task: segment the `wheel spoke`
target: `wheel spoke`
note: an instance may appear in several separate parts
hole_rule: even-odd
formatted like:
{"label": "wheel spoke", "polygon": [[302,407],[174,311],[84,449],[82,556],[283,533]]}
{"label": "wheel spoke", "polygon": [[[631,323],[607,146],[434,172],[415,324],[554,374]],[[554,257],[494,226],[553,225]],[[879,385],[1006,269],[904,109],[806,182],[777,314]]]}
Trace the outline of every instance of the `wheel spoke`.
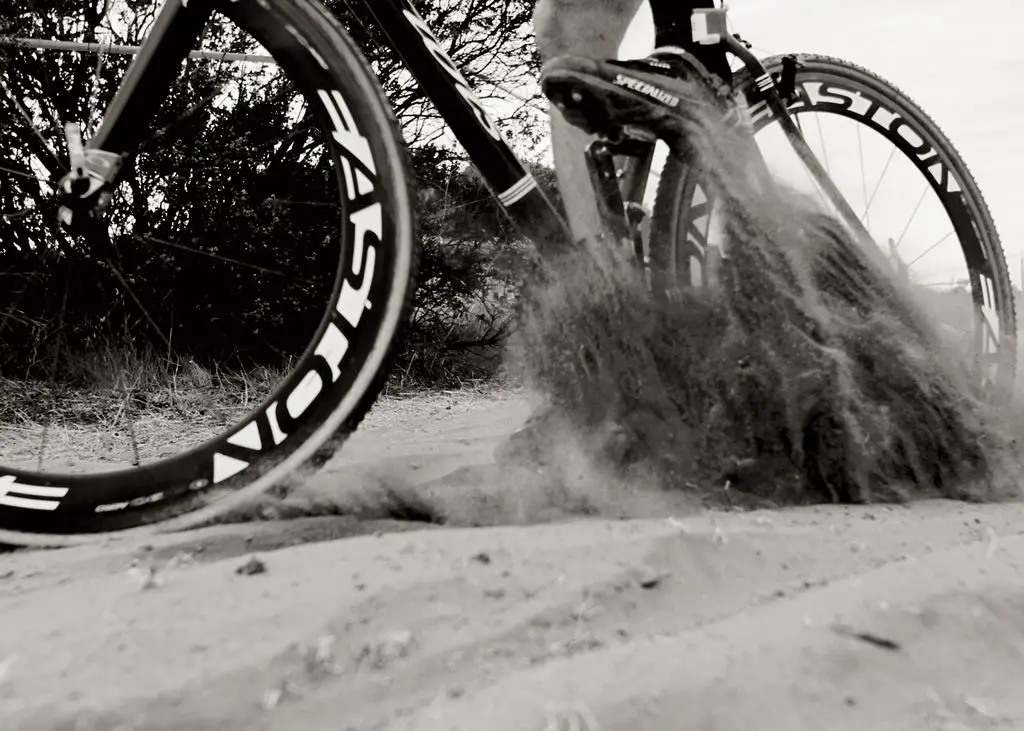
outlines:
{"label": "wheel spoke", "polygon": [[137,236],[132,237],[137,241],[149,244],[154,244],[188,252],[191,254],[245,267],[250,270],[288,279],[293,281],[308,282],[308,278],[300,278],[288,273],[244,261],[212,252],[201,250],[178,243],[157,238],[151,235]]}
{"label": "wheel spoke", "polygon": [[888,158],[877,180],[870,196],[867,200],[865,208],[864,217],[868,216],[871,208],[882,182],[897,151],[897,149],[894,145],[891,150]]}
{"label": "wheel spoke", "polygon": [[898,249],[915,218],[930,188],[930,186],[926,183],[918,200],[900,235],[896,241],[894,248]]}
{"label": "wheel spoke", "polygon": [[117,280],[124,292],[131,298],[155,333],[170,352],[172,346],[171,341],[169,337],[158,324],[136,293],[134,288],[129,284],[117,266],[116,266],[111,258],[104,256],[103,261],[109,271]]}
{"label": "wheel spoke", "polygon": [[870,221],[870,213],[868,204],[867,185],[865,170],[865,164],[861,131],[861,124],[855,126],[857,136],[858,150],[858,156],[860,164],[860,168],[863,198],[865,202],[865,210],[860,219],[865,223],[869,230],[871,226]]}
{"label": "wheel spoke", "polygon": [[22,177],[28,179],[35,179],[40,180],[41,178],[37,175],[0,165],[0,171],[8,173],[12,175]]}
{"label": "wheel spoke", "polygon": [[821,124],[821,118],[819,115],[815,115],[815,120],[817,123],[818,136],[822,149],[822,159],[826,172],[831,173],[829,162],[828,153]]}
{"label": "wheel spoke", "polygon": [[908,263],[907,266],[911,266],[947,240],[956,233],[954,229],[950,231],[931,245],[923,252]]}
{"label": "wheel spoke", "polygon": [[49,156],[51,160],[60,171],[65,172],[69,169],[58,155],[54,152],[25,107],[15,96],[11,91],[8,85],[0,77],[0,88],[8,99],[18,112],[33,135],[41,144],[43,150]]}

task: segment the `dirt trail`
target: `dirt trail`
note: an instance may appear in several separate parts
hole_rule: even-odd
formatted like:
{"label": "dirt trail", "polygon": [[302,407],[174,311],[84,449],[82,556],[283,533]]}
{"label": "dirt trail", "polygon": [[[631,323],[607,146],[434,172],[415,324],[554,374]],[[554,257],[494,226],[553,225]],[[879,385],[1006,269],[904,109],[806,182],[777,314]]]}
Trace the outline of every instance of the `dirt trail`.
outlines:
{"label": "dirt trail", "polygon": [[[937,502],[907,508],[879,507],[670,516],[669,504],[658,519],[574,522],[527,527],[408,531],[409,525],[328,518],[215,527],[183,535],[54,551],[28,551],[4,557],[0,578],[0,729],[236,729],[330,729],[580,729],[959,729],[1012,728],[1024,722],[1024,699],[1017,690],[1024,671],[1024,576],[1024,505],[976,506]],[[454,398],[377,415],[311,489],[321,493],[374,477],[444,485],[436,478],[466,465],[486,465],[494,441],[529,410],[515,398],[467,405]],[[238,574],[252,553],[260,557],[266,572]],[[579,725],[547,726],[553,714],[577,714]],[[147,583],[147,566],[159,569]]]}

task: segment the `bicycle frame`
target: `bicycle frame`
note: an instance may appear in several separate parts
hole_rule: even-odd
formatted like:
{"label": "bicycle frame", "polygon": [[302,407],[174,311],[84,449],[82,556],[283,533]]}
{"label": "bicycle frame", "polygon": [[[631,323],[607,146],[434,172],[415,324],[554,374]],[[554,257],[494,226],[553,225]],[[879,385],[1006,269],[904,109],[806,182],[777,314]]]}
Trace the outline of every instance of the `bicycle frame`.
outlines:
{"label": "bicycle frame", "polygon": [[[409,0],[350,0],[358,12],[377,24],[393,50],[417,80],[504,209],[543,255],[562,248],[573,239],[567,224],[507,143],[459,70]],[[107,111],[98,132],[86,145],[86,150],[103,151],[107,158],[132,152],[145,137],[157,104],[173,81],[174,75],[195,45],[213,11],[211,3],[193,0],[167,0]],[[872,239],[807,145],[780,96],[777,83],[740,41],[728,34],[722,38],[728,50],[743,62],[796,150],[853,231],[868,242]],[[633,154],[621,170],[611,170],[611,177],[619,180],[619,186],[604,185],[594,193],[614,199],[599,201],[603,211],[622,218],[609,222],[611,230],[624,230],[626,214],[622,204],[642,200],[653,154],[652,146]],[[100,172],[109,184],[115,184],[117,169]],[[606,166],[612,158],[605,153]],[[870,248],[881,251],[873,242]]]}
{"label": "bicycle frame", "polygon": [[[413,74],[469,156],[503,208],[542,253],[564,245],[570,238],[568,226],[504,139],[466,81],[409,0],[351,0],[357,12],[376,22],[403,63]],[[178,69],[195,45],[213,11],[207,1],[167,0],[106,112],[98,132],[86,145],[86,149],[121,155],[132,152],[145,136],[163,91],[169,88]],[[105,174],[109,185],[117,181]]]}

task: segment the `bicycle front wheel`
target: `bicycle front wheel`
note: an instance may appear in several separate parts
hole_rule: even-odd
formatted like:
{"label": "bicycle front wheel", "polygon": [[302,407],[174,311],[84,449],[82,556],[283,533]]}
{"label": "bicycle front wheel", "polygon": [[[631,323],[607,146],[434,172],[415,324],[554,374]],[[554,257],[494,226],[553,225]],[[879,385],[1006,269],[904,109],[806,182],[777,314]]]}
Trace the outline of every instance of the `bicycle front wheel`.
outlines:
{"label": "bicycle front wheel", "polygon": [[[788,107],[809,146],[825,167],[829,176],[937,325],[940,333],[971,362],[979,388],[991,399],[1005,398],[1012,390],[1016,365],[1016,319],[1012,286],[995,224],[981,191],[959,153],[933,120],[912,100],[889,82],[851,63],[817,55],[796,55],[795,86]],[[674,286],[707,286],[713,278],[714,262],[721,251],[716,216],[721,213],[712,190],[681,161],[670,156],[661,174],[652,220],[651,261]],[[748,107],[759,148],[774,176],[813,195],[821,194],[765,102],[761,101],[753,79],[745,70],[736,77],[737,100]],[[783,56],[761,61],[776,81],[782,74]]]}
{"label": "bicycle front wheel", "polygon": [[82,25],[87,36],[111,41],[106,47],[39,52],[30,39],[47,36],[47,18],[27,9],[0,33],[18,41],[0,45],[0,210],[5,214],[0,222],[0,383],[0,542],[67,544],[113,531],[185,528],[208,520],[282,480],[303,463],[322,463],[368,411],[382,387],[411,305],[418,262],[407,157],[397,123],[373,73],[347,34],[315,0],[264,0],[258,3],[211,0],[216,12],[159,110],[154,126],[106,213],[104,232],[89,237],[64,235],[54,224],[53,181],[66,170],[62,122],[85,120],[87,135],[116,89],[130,59],[113,45],[132,43],[157,3],[108,4],[105,17],[54,18],[53,31]]}

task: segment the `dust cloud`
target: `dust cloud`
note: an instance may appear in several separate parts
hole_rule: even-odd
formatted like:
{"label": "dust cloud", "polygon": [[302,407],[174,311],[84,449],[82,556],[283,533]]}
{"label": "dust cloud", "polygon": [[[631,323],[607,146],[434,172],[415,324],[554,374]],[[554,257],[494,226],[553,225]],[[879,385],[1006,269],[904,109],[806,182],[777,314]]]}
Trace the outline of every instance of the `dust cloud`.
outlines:
{"label": "dust cloud", "polygon": [[670,287],[667,296],[652,296],[648,279],[627,250],[591,242],[543,264],[547,276],[526,295],[524,316],[509,355],[514,370],[554,405],[535,419],[535,426],[505,448],[504,459],[564,461],[563,436],[571,432],[600,473],[611,475],[641,474],[661,486],[714,495],[725,485],[774,503],[903,501],[918,497],[996,499],[1015,495],[1015,430],[1008,417],[981,397],[962,357],[955,357],[916,299],[891,273],[869,262],[845,227],[807,195],[790,190],[761,191],[748,171],[741,131],[724,129],[713,116],[695,114],[687,132],[721,201],[735,214],[725,217],[719,287]]}

